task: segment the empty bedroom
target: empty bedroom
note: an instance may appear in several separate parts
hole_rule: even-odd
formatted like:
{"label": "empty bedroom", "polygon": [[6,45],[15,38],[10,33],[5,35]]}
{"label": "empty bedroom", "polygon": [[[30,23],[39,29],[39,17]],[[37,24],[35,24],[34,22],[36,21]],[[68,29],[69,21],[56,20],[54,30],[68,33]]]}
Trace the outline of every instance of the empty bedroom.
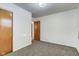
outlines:
{"label": "empty bedroom", "polygon": [[0,56],[79,56],[79,3],[0,3]]}

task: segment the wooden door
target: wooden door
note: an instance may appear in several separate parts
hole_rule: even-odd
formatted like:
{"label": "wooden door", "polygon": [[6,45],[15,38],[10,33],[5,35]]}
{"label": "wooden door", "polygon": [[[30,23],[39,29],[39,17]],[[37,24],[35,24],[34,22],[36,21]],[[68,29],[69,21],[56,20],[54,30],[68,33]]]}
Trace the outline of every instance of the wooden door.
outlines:
{"label": "wooden door", "polygon": [[0,55],[4,55],[12,51],[12,19],[13,15],[12,17],[12,12],[7,11],[2,9],[0,9]]}
{"label": "wooden door", "polygon": [[38,40],[39,42],[40,38],[40,21],[34,21],[34,40]]}

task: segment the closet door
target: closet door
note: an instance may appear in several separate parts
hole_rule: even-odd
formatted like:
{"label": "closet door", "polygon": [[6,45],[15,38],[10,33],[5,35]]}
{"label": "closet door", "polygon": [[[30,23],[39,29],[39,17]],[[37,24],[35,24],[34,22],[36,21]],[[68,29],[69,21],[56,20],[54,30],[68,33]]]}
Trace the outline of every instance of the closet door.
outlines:
{"label": "closet door", "polygon": [[0,55],[4,55],[12,51],[12,12],[7,11],[2,9],[0,9]]}
{"label": "closet door", "polygon": [[34,21],[34,40],[36,40],[40,41],[40,21]]}

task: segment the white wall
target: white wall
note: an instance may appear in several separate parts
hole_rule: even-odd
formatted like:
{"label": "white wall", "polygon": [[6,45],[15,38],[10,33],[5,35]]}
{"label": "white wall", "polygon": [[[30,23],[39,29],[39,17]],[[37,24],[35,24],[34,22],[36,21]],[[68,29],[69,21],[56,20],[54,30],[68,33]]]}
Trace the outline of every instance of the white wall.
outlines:
{"label": "white wall", "polygon": [[1,4],[0,2],[0,8],[8,10],[13,12],[13,51],[15,51],[26,46],[31,44],[31,22],[32,18],[31,13],[13,4]]}
{"label": "white wall", "polygon": [[41,22],[41,41],[44,41],[58,44],[70,46],[75,47],[79,47],[78,31],[77,22],[78,18],[77,20],[77,15],[79,10],[77,9],[73,9],[73,10],[62,12],[50,15],[41,17],[39,18]]}
{"label": "white wall", "polygon": [[[79,7],[78,7],[77,11],[76,15],[77,13],[77,21],[78,33],[78,41],[79,39]],[[78,42],[77,46],[78,44],[77,49],[79,53],[79,40]]]}

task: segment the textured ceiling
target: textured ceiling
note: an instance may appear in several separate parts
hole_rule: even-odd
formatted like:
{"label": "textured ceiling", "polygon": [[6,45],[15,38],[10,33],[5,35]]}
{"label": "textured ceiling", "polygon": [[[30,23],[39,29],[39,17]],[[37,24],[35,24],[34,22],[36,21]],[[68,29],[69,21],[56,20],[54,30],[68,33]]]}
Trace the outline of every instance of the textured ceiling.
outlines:
{"label": "textured ceiling", "polygon": [[51,14],[65,11],[77,8],[79,4],[77,3],[47,3],[45,7],[39,7],[38,3],[15,3],[15,5],[19,6],[33,13],[32,14],[32,15],[34,18],[43,16]]}

